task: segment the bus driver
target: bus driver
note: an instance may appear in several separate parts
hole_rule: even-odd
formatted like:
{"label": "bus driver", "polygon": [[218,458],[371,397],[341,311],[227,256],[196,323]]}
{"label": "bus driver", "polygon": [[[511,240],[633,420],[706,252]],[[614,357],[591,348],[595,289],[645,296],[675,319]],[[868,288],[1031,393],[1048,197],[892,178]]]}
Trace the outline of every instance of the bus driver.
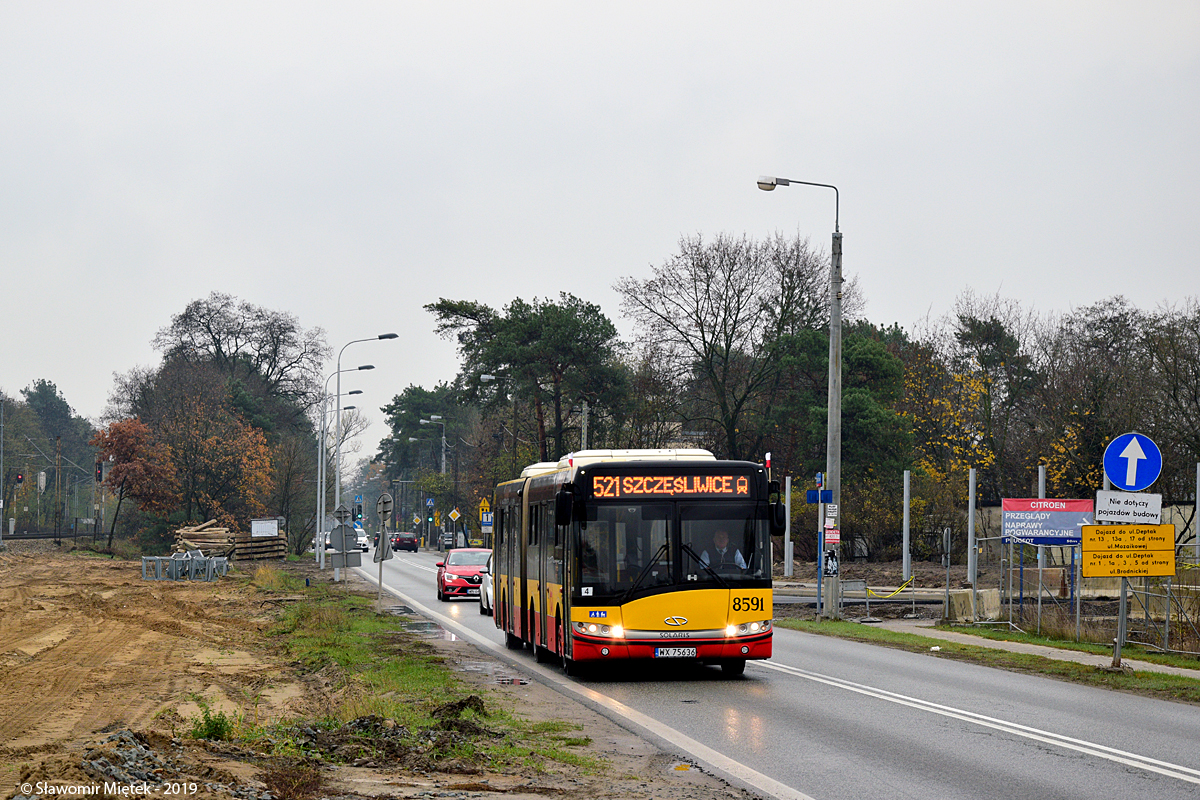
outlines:
{"label": "bus driver", "polygon": [[[742,554],[738,548],[730,546],[728,533],[723,529],[718,529],[713,536],[713,545],[711,559],[714,567],[718,569],[725,568],[735,565],[739,568],[744,570],[747,566]],[[706,549],[701,555],[701,563],[707,566],[710,562],[710,550]]]}

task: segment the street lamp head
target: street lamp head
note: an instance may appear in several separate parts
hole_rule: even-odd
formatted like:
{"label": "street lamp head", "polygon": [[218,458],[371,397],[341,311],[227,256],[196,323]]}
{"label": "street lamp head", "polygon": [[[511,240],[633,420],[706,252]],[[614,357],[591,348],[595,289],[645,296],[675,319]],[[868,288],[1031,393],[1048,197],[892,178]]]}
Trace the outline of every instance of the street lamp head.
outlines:
{"label": "street lamp head", "polygon": [[430,415],[430,420],[440,420],[444,418],[440,415]]}
{"label": "street lamp head", "polygon": [[767,176],[760,176],[757,180],[758,189],[759,188],[764,191],[772,191],[775,189],[778,182],[775,177]]}
{"label": "street lamp head", "polygon": [[342,406],[342,411],[344,412],[345,411],[352,410],[356,408],[356,406],[352,405]]}
{"label": "street lamp head", "polygon": [[496,380],[496,376],[488,374],[480,374],[480,382],[488,382]]}
{"label": "street lamp head", "polygon": [[363,393],[363,391],[361,390],[351,390],[351,391],[346,394],[349,395],[358,395]]}
{"label": "street lamp head", "polygon": [[419,441],[419,439],[415,437],[409,437],[408,440],[410,442],[415,442]]}
{"label": "street lamp head", "polygon": [[377,338],[381,340],[385,340],[394,339],[398,338],[398,334],[394,333],[386,333],[378,336]]}
{"label": "street lamp head", "polygon": [[361,365],[356,369],[360,371],[367,370],[372,370],[375,368],[374,365],[366,364],[368,365]]}
{"label": "street lamp head", "polygon": [[424,419],[420,419],[420,424],[424,425],[428,424],[432,424],[430,420]]}

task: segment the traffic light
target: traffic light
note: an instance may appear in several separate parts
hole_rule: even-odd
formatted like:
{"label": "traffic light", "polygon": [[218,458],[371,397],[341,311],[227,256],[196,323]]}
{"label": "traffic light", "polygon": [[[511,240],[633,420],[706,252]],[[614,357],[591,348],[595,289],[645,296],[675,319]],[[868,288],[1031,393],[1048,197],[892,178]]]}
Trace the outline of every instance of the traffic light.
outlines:
{"label": "traffic light", "polygon": [[102,482],[103,480],[103,462],[97,460],[95,467],[95,479],[97,483]]}
{"label": "traffic light", "polygon": [[18,485],[22,483],[24,478],[23,473],[19,472],[16,475],[16,477],[15,481]]}
{"label": "traffic light", "polygon": [[356,521],[362,520],[363,516],[362,508],[362,504],[354,504],[353,517]]}

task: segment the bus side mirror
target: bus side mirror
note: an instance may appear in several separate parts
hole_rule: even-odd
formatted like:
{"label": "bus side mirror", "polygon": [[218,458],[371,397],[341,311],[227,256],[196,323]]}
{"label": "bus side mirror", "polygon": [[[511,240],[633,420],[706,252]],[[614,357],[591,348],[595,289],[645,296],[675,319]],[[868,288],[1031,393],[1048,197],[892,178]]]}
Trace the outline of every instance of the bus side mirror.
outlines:
{"label": "bus side mirror", "polygon": [[572,521],[572,513],[574,501],[574,493],[565,490],[561,490],[556,493],[555,500],[555,525],[560,526],[569,526]]}
{"label": "bus side mirror", "polygon": [[770,503],[771,513],[771,521],[772,533],[779,536],[785,532],[787,523],[786,510],[786,506],[780,502]]}

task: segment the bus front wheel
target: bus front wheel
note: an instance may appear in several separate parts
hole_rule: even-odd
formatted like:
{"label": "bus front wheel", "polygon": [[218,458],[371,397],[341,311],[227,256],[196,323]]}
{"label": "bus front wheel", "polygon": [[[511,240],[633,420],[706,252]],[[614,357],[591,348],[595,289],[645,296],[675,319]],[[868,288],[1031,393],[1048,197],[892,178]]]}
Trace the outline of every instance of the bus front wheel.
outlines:
{"label": "bus front wheel", "polygon": [[745,671],[746,659],[730,659],[721,662],[721,666],[722,672],[725,677],[737,677],[742,675]]}

